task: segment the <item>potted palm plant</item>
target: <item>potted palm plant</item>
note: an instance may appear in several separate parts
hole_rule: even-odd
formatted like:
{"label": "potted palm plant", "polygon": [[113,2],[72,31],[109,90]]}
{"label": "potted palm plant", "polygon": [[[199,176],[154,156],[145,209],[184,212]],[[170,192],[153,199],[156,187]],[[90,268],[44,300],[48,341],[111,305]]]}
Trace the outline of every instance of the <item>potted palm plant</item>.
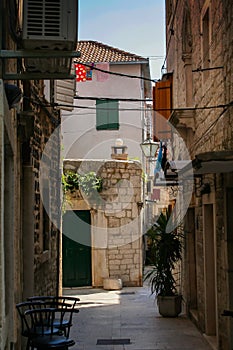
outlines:
{"label": "potted palm plant", "polygon": [[150,260],[151,265],[149,270],[145,275],[145,280],[149,281],[151,292],[157,296],[158,309],[160,314],[165,317],[177,317],[181,311],[182,296],[178,292],[177,287],[177,283],[174,272],[177,265],[182,259],[182,235],[180,232],[180,227],[168,230],[168,223],[170,218],[170,214],[167,210],[165,213],[161,213],[158,219],[147,232],[150,242],[151,251]]}

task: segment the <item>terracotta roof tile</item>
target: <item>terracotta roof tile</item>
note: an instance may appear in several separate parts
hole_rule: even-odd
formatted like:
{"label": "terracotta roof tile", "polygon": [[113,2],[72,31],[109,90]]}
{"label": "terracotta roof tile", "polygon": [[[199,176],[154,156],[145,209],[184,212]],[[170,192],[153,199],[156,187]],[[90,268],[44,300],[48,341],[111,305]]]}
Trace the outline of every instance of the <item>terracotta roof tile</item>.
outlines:
{"label": "terracotta roof tile", "polygon": [[79,41],[77,44],[77,51],[81,52],[81,57],[77,60],[81,63],[88,63],[107,62],[111,63],[120,62],[137,62],[141,63],[144,62],[148,62],[148,59],[141,56],[124,51],[107,45],[96,41]]}

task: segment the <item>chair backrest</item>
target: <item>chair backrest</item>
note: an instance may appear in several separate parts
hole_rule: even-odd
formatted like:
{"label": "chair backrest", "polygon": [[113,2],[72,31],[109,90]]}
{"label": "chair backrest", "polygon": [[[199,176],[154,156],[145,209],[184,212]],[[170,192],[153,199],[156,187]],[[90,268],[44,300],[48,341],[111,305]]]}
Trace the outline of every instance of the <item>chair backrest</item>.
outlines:
{"label": "chair backrest", "polygon": [[80,299],[76,297],[66,296],[56,296],[55,299],[56,301],[61,302],[67,304],[71,305],[70,306],[70,307],[75,308],[75,307],[80,300]]}
{"label": "chair backrest", "polygon": [[32,337],[37,335],[41,336],[48,335],[48,329],[49,331],[49,335],[51,335],[55,334],[56,329],[54,328],[55,310],[56,309],[50,308],[43,308],[39,309],[34,309],[25,311],[25,322],[27,329],[28,334]]}
{"label": "chair backrest", "polygon": [[49,302],[54,302],[54,306],[55,304],[55,302],[62,303],[66,306],[71,306],[69,307],[75,308],[75,307],[80,300],[79,298],[70,296],[34,296],[26,298],[28,299],[26,300],[34,302],[38,301],[41,301],[45,303],[47,305],[49,305]]}
{"label": "chair backrest", "polygon": [[38,300],[36,301],[32,301],[34,302],[27,301],[16,304],[16,308],[20,317],[21,323],[21,334],[24,336],[28,336],[28,331],[26,323],[25,314],[26,311],[28,310],[39,309],[44,307],[44,303]]}
{"label": "chair backrest", "polygon": [[[70,322],[67,326],[67,330],[65,335],[68,340],[71,324],[72,326],[72,316],[74,312],[78,312],[79,311],[74,309],[68,308],[51,308],[45,307],[47,308],[42,308],[27,310],[24,314],[25,320],[25,324],[27,329],[27,333],[32,337],[37,335],[42,336],[46,335],[52,336],[57,333],[58,329],[61,329],[63,326],[64,316],[69,315]],[[54,323],[56,319],[56,324]]]}

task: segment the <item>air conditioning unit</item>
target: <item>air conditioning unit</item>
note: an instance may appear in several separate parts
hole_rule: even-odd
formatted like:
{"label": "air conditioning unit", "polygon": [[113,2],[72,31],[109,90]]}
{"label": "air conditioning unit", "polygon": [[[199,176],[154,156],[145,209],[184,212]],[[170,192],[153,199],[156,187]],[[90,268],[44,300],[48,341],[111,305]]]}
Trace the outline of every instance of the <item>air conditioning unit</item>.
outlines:
{"label": "air conditioning unit", "polygon": [[[78,0],[23,0],[23,25],[22,44],[24,50],[50,50],[71,51],[76,49],[77,41],[78,15]],[[51,71],[51,67],[48,67],[52,65],[52,71],[57,71],[57,68],[66,65],[67,58],[52,58],[47,59],[26,59],[27,71]],[[43,62],[43,66],[38,62]]]}

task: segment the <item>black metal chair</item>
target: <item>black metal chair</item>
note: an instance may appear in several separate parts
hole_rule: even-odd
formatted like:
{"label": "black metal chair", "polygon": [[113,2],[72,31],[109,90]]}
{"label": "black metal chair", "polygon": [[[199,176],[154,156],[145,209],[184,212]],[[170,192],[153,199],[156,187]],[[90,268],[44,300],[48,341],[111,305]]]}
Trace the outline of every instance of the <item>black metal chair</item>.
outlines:
{"label": "black metal chair", "polygon": [[[31,333],[29,329],[28,328],[26,321],[25,314],[26,311],[31,310],[44,308],[44,303],[40,301],[37,300],[37,301],[30,302],[32,301],[27,301],[16,304],[16,308],[20,317],[21,325],[21,332],[22,336],[27,338],[27,343],[26,348],[27,350],[29,349],[29,345]],[[61,330],[57,329],[57,333]],[[37,330],[39,333],[39,326]],[[55,328],[54,331],[55,333]]]}
{"label": "black metal chair", "polygon": [[71,296],[65,296],[61,295],[59,296],[47,295],[43,295],[41,296],[32,296],[27,298],[28,301],[44,301],[51,300],[68,303],[71,303],[72,306],[75,306],[80,300],[79,298]]}
{"label": "black metal chair", "polygon": [[[43,302],[44,307],[53,308],[68,308],[78,310],[76,309],[75,308],[76,304],[80,301],[80,299],[76,297],[66,296],[31,296],[33,297],[28,297],[27,300],[33,303],[39,302]],[[72,325],[71,320],[68,318],[63,318],[62,323],[63,324],[60,324],[60,320],[54,319],[54,327],[61,329],[66,334]]]}
{"label": "black metal chair", "polygon": [[[65,350],[74,345],[75,341],[69,338],[70,328],[72,324],[72,317],[74,312],[78,312],[78,309],[64,308],[44,308],[32,309],[25,311],[24,315],[27,331],[29,342],[29,349],[45,350],[54,349]],[[54,324],[55,319],[59,321],[59,329],[63,328],[62,327],[62,323],[67,314],[69,315],[69,323],[67,331],[65,335],[64,332],[58,332],[58,328]]]}

